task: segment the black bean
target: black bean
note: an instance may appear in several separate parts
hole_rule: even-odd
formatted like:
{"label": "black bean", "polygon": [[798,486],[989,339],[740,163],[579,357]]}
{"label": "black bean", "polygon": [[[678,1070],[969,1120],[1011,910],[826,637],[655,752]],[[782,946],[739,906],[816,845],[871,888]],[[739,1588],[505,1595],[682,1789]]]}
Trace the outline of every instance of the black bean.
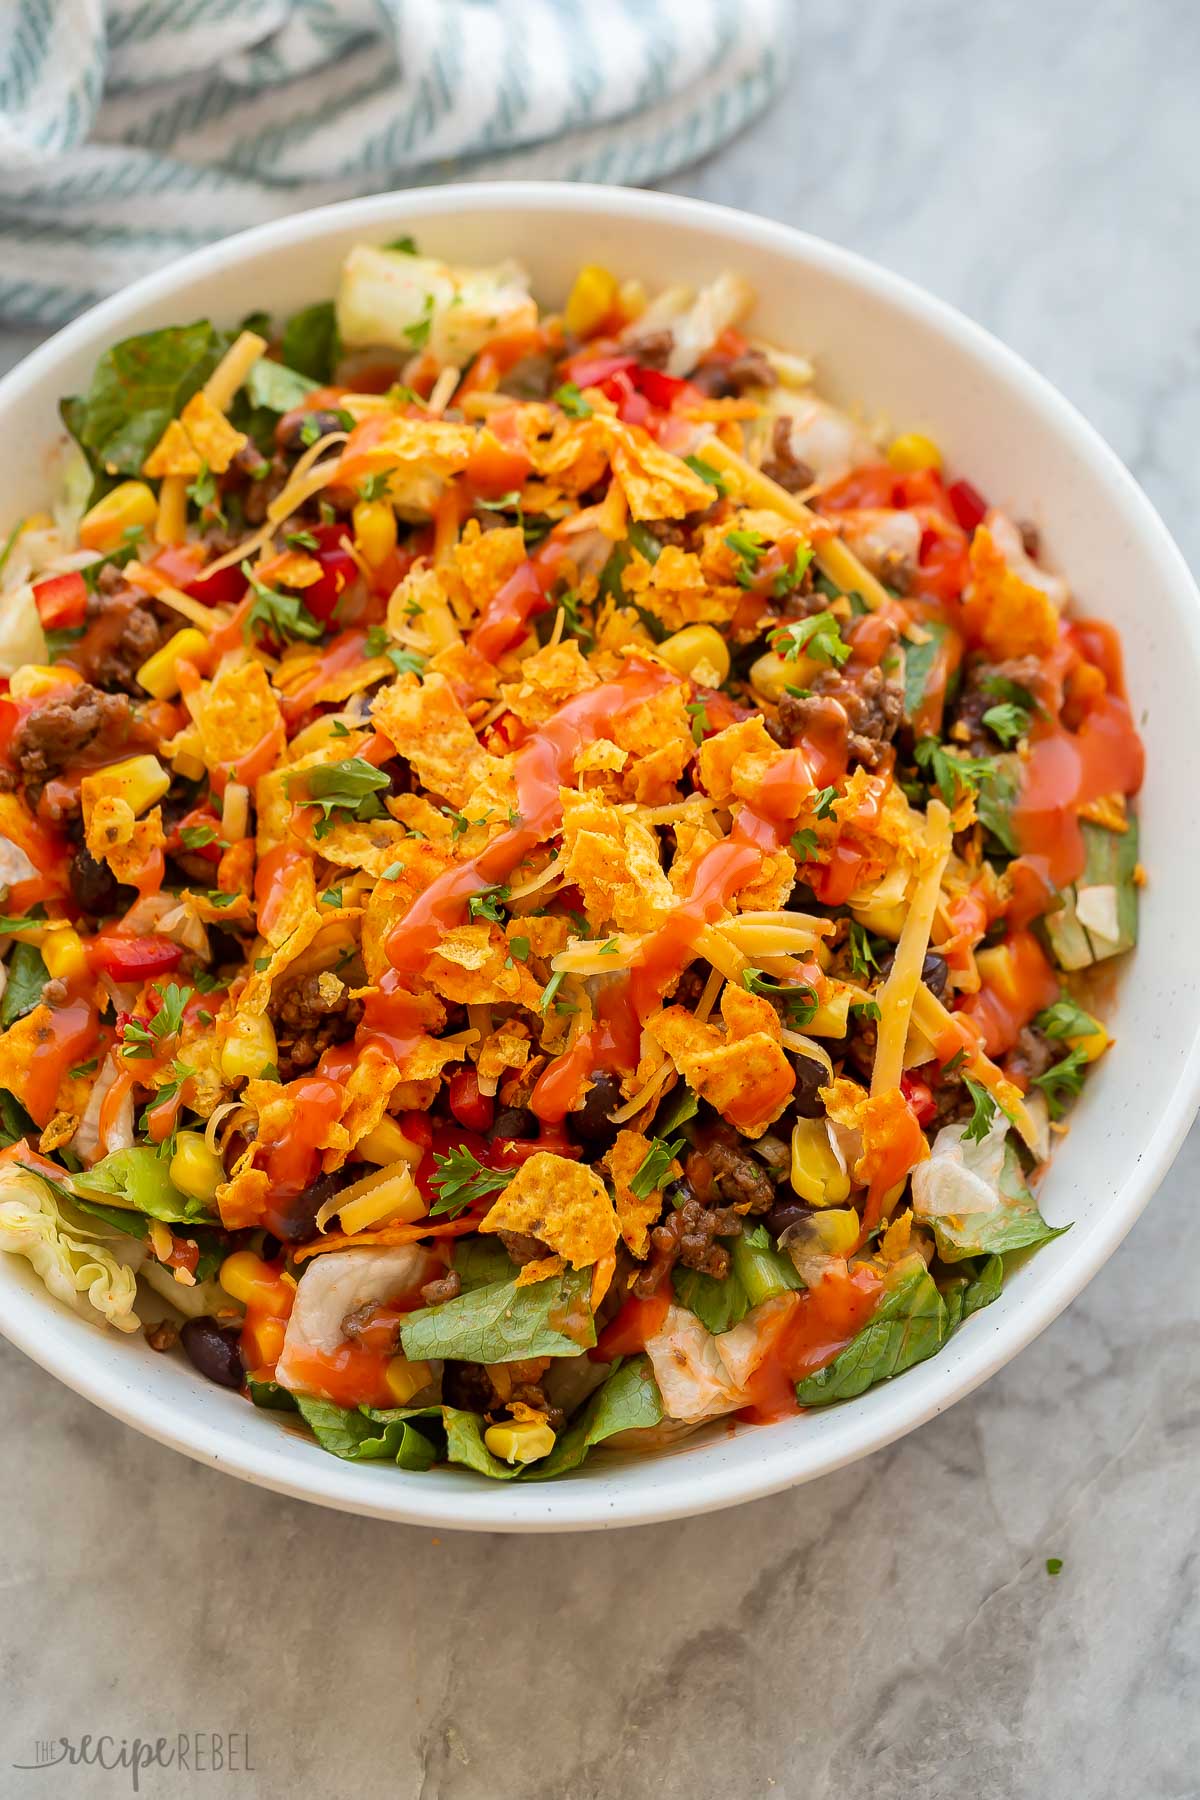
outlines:
{"label": "black bean", "polygon": [[76,851],[69,864],[68,878],[71,894],[77,906],[84,912],[97,917],[117,910],[118,898],[118,885],[107,865],[94,859],[86,847],[81,845]]}
{"label": "black bean", "polygon": [[768,1231],[777,1238],[787,1229],[809,1214],[811,1209],[801,1202],[793,1200],[785,1200],[777,1203],[768,1214],[765,1221]]}
{"label": "black bean", "polygon": [[316,1215],[322,1205],[344,1186],[348,1186],[355,1177],[344,1169],[333,1173],[323,1173],[317,1176],[308,1188],[285,1204],[274,1208],[272,1222],[274,1235],[286,1244],[302,1242],[314,1236]]}
{"label": "black bean", "polygon": [[[930,950],[925,956],[922,967],[922,983],[938,998],[944,997],[948,981],[948,966],[944,958],[936,952]],[[885,979],[890,974],[895,958],[895,951],[889,951],[880,964],[881,978]]]}
{"label": "black bean", "polygon": [[536,1138],[538,1131],[538,1122],[533,1114],[528,1109],[516,1107],[503,1107],[496,1114],[490,1134],[492,1139],[503,1138],[528,1139]]}
{"label": "black bean", "polygon": [[568,1121],[574,1135],[590,1146],[608,1146],[615,1139],[618,1128],[610,1122],[608,1114],[621,1104],[620,1082],[614,1073],[606,1070],[593,1070],[589,1077],[591,1085],[586,1095],[582,1108],[569,1114]]}
{"label": "black bean", "polygon": [[794,1055],[791,1059],[796,1071],[796,1084],[791,1105],[797,1116],[805,1118],[816,1118],[824,1115],[825,1107],[819,1096],[819,1089],[829,1083],[829,1077],[823,1065],[804,1055]]}
{"label": "black bean", "polygon": [[239,1329],[235,1326],[225,1327],[218,1325],[215,1319],[207,1315],[185,1321],[180,1332],[180,1340],[190,1361],[203,1376],[219,1385],[237,1389],[243,1384],[244,1374],[239,1347]]}
{"label": "black bean", "polygon": [[345,423],[336,412],[319,409],[282,421],[276,432],[276,441],[281,449],[289,451],[301,450],[316,442],[319,437],[345,429]]}

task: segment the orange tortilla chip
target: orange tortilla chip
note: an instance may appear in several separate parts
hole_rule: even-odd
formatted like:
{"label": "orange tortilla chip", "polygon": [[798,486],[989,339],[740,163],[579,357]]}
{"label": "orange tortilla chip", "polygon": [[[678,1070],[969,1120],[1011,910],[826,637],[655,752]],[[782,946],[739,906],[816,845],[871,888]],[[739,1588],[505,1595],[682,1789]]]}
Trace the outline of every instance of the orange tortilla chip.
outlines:
{"label": "orange tortilla chip", "polygon": [[483,748],[446,678],[430,673],[419,686],[414,677],[401,676],[376,697],[372,711],[372,724],[393,744],[398,754],[410,763],[423,786],[459,809],[485,779],[498,776],[504,765]]}
{"label": "orange tortilla chip", "polygon": [[611,1198],[602,1180],[589,1167],[553,1153],[538,1151],[522,1165],[479,1226],[481,1233],[508,1231],[535,1235],[578,1269],[594,1263],[614,1249],[618,1236],[618,1225]]}
{"label": "orange tortilla chip", "polygon": [[[634,1256],[643,1260],[649,1252],[649,1233],[662,1211],[663,1191],[661,1187],[654,1189],[644,1199],[634,1193],[631,1184],[651,1148],[651,1140],[638,1131],[622,1128],[607,1156],[607,1165],[612,1178],[615,1205],[621,1236]],[[678,1178],[681,1172],[678,1161],[672,1161],[668,1173],[670,1179]]]}
{"label": "orange tortilla chip", "polygon": [[213,474],[223,474],[248,440],[245,434],[236,430],[201,389],[185,405],[178,420],[172,420],[157,445],[143,464],[142,473],[153,479],[169,476],[196,477],[206,468]]}
{"label": "orange tortilla chip", "polygon": [[274,737],[281,751],[286,741],[282,716],[264,667],[258,661],[249,661],[221,673],[202,688],[195,722],[205,763],[212,771],[237,763]]}
{"label": "orange tortilla chip", "polygon": [[795,1086],[795,1073],[781,1045],[781,1023],[770,1002],[727,982],[722,995],[721,1012],[727,1031],[697,1020],[683,1007],[668,1007],[649,1017],[644,1028],[670,1057],[691,1088],[747,1137],[758,1138],[786,1107]]}
{"label": "orange tortilla chip", "polygon": [[625,494],[631,515],[635,520],[680,518],[689,513],[706,510],[718,499],[717,491],[701,479],[683,460],[660,447],[643,428],[627,425],[612,417],[595,416],[608,438],[613,476]]}
{"label": "orange tortilla chip", "polygon": [[524,1264],[515,1279],[515,1285],[519,1288],[531,1285],[560,1274],[565,1267],[562,1257],[557,1254]]}

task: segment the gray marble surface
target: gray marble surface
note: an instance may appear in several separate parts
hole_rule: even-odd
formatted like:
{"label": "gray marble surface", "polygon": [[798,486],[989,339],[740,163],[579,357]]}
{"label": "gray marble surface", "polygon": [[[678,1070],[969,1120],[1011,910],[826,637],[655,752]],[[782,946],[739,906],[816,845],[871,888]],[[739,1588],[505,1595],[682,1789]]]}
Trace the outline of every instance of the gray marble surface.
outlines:
{"label": "gray marble surface", "polygon": [[[811,1800],[1167,1799],[1200,1794],[1200,1620],[1194,1501],[1200,1469],[1200,1305],[1190,1259],[1200,1136],[1195,1134],[1144,1221],[1069,1313],[986,1387],[901,1444],[825,1481],[723,1516],[579,1540],[444,1536],[319,1512],[210,1473],[114,1424],[0,1343],[0,1655],[0,1795],[126,1795],[127,1774],[20,1772],[42,1736],[248,1731],[254,1773],[144,1776],[143,1793],[561,1800],[792,1795]],[[1193,297],[1200,288],[1200,118],[1195,107],[1200,18],[1191,0],[915,0],[797,7],[798,65],[787,97],[736,145],[670,186],[798,223],[883,260],[963,307],[1019,349],[1081,405],[1140,477],[1195,564],[1200,545],[1195,439],[1200,351]]]}

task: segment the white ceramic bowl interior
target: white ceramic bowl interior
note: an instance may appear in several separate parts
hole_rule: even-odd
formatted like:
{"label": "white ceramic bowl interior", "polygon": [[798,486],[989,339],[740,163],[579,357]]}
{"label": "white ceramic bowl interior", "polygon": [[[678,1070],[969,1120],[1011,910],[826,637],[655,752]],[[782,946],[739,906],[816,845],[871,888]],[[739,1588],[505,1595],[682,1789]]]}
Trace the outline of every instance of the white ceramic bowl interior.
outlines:
{"label": "white ceramic bowl interior", "polygon": [[414,232],[423,250],[469,264],[514,255],[529,267],[540,299],[560,303],[579,264],[592,260],[656,286],[739,269],[760,296],[753,327],[771,340],[814,356],[823,393],[936,438],[950,463],[995,503],[1039,524],[1049,561],[1069,576],[1080,611],[1109,619],[1123,632],[1129,687],[1149,752],[1142,806],[1143,860],[1150,870],[1135,968],[1115,1001],[1116,1044],[1091,1081],[1041,1193],[1045,1214],[1074,1228],[1027,1260],[992,1307],[970,1319],[940,1355],[856,1401],[766,1428],[741,1427],[644,1459],[596,1455],[577,1475],[544,1485],[497,1484],[460,1470],[410,1474],[385,1466],[341,1463],[245,1400],[200,1380],[182,1360],[93,1327],[48,1297],[23,1260],[0,1256],[0,1328],[31,1357],[116,1417],[202,1461],[282,1492],[369,1515],[444,1527],[496,1530],[569,1530],[648,1522],[726,1506],[815,1477],[896,1439],[976,1387],[1041,1331],[1082,1288],[1118,1244],[1169,1167],[1200,1098],[1200,963],[1194,944],[1200,813],[1191,730],[1200,709],[1200,595],[1161,521],[1114,455],[1063,398],[1007,349],[945,305],[847,252],[766,221],[682,199],[617,189],[499,183],[390,195],[304,214],[201,251],[100,306],[61,333],[0,384],[0,441],[7,445],[0,527],[44,503],[44,461],[59,434],[57,399],[85,384],[98,353],[137,330],[208,316],[226,325],[261,307],[280,315],[333,293],[341,257],[354,244]]}

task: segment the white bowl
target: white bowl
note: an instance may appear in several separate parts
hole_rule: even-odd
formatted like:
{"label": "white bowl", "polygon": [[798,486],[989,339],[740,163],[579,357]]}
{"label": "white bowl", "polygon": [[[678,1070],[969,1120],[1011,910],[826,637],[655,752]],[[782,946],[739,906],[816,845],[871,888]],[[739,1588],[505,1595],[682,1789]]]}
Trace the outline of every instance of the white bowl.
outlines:
{"label": "white bowl", "polygon": [[539,297],[560,302],[578,265],[593,260],[654,286],[738,269],[760,296],[754,324],[768,339],[814,356],[823,392],[937,438],[951,464],[995,503],[1039,524],[1049,560],[1068,575],[1080,610],[1112,621],[1123,633],[1130,693],[1146,737],[1149,770],[1140,808],[1149,885],[1143,892],[1142,942],[1114,1003],[1116,1043],[1093,1077],[1041,1193],[1050,1221],[1075,1225],[1016,1270],[996,1304],[970,1319],[938,1356],[853,1402],[768,1427],[719,1428],[710,1439],[646,1458],[596,1456],[577,1475],[543,1485],[495,1484],[458,1469],[409,1474],[381,1464],[344,1464],[242,1399],[200,1379],[181,1361],[90,1325],[48,1297],[23,1260],[0,1255],[0,1329],[36,1361],[121,1420],[203,1462],[288,1494],[368,1515],[443,1527],[515,1531],[586,1529],[649,1522],[730,1506],[818,1476],[895,1440],[975,1388],[1049,1324],[1112,1254],[1167,1171],[1200,1102],[1200,959],[1195,948],[1200,826],[1191,729],[1200,714],[1200,595],[1161,521],[1116,457],[1064,399],[1010,351],[947,306],[852,254],[773,223],[685,199],[628,190],[499,182],[384,196],[307,213],[227,240],[138,283],[69,326],[0,384],[0,442],[23,449],[5,471],[3,522],[44,504],[44,457],[59,435],[57,400],[84,385],[101,350],[134,331],[205,316],[229,325],[254,308],[281,314],[331,294],[346,249],[414,229],[422,249],[467,264],[515,255],[531,269]]}

